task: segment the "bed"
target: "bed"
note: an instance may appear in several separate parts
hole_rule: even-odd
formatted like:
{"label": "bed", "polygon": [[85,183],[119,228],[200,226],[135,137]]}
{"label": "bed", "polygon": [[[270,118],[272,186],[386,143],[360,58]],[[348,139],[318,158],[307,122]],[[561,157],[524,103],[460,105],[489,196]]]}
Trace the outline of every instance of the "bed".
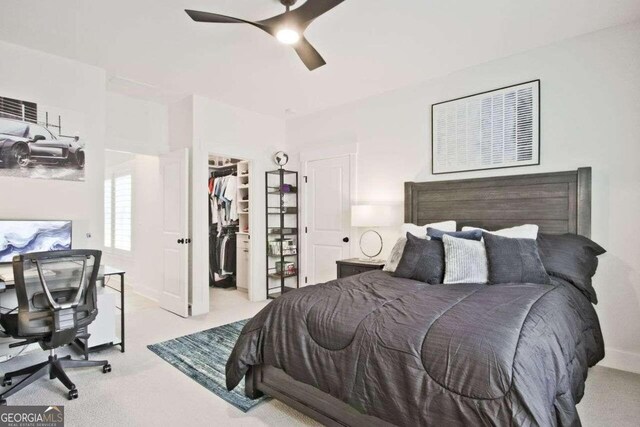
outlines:
{"label": "bed", "polygon": [[[246,325],[227,364],[227,387],[234,388],[244,377],[246,394],[254,398],[266,393],[326,425],[581,425],[575,406],[582,397],[588,368],[604,357],[604,348],[597,316],[590,301],[571,284],[555,277],[550,285],[518,284],[492,285],[429,285],[409,279],[395,278],[380,270],[293,291],[268,305]],[[453,219],[461,226],[469,225],[493,230],[527,223],[538,224],[542,233],[590,235],[591,168],[582,168],[575,171],[464,180],[405,184],[405,222],[421,224]]]}

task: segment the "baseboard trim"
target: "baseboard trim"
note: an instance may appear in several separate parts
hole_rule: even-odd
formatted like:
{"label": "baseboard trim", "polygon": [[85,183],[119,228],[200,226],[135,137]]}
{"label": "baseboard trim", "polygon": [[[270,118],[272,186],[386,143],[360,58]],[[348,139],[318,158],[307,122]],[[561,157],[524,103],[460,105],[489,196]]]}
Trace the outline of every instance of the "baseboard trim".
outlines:
{"label": "baseboard trim", "polygon": [[611,348],[605,348],[605,358],[597,365],[606,367],[640,374],[640,354],[625,351]]}
{"label": "baseboard trim", "polygon": [[137,293],[155,302],[159,302],[160,292],[157,290],[143,285],[137,284],[136,284],[132,287],[133,292]]}

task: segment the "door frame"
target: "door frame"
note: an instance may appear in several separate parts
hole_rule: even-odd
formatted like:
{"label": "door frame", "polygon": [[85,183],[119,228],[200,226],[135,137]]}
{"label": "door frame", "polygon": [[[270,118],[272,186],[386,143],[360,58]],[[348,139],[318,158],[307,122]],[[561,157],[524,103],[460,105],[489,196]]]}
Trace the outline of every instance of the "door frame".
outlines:
{"label": "door frame", "polygon": [[[357,201],[357,165],[358,143],[351,143],[320,148],[312,150],[300,152],[300,161],[302,173],[301,184],[301,200],[300,213],[302,221],[302,227],[308,227],[308,219],[307,215],[310,210],[308,206],[306,181],[305,180],[308,175],[308,164],[313,161],[324,160],[348,156],[350,173],[349,179],[350,195],[350,205],[353,206]],[[304,230],[300,230],[301,236],[302,251],[301,256],[301,287],[309,285],[306,281],[308,270],[308,257],[307,250],[308,237]],[[357,246],[354,240],[356,234],[353,227],[349,227],[349,234],[350,243],[349,248],[349,256],[356,252]]]}
{"label": "door frame", "polygon": [[[209,263],[209,234],[208,203],[204,197],[192,197],[191,202],[192,209],[191,228],[192,290],[191,300],[192,315],[207,314],[210,310]],[[209,175],[209,156],[214,155],[242,159],[249,162],[250,185],[250,194],[258,194],[264,190],[260,187],[263,183],[256,174],[256,157],[242,150],[221,148],[216,150],[216,143],[210,142],[205,146],[194,146],[192,153],[192,194],[206,194]],[[256,288],[257,279],[263,276],[256,274],[255,262],[257,251],[263,248],[256,243],[262,236],[255,231],[264,227],[258,227],[257,216],[253,213],[250,217],[250,248],[252,261],[248,294],[249,301],[257,301],[266,299],[266,294],[263,298]]]}

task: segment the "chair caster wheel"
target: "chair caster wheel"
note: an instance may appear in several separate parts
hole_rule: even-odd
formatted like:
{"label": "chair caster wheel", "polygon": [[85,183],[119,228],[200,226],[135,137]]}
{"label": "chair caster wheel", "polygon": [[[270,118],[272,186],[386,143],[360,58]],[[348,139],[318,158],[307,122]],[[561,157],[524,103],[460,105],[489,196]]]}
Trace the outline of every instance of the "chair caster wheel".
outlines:
{"label": "chair caster wheel", "polygon": [[12,384],[12,380],[10,379],[3,379],[2,384],[3,387],[11,386]]}
{"label": "chair caster wheel", "polygon": [[77,399],[78,397],[78,391],[77,389],[73,389],[68,392],[68,399],[70,400]]}
{"label": "chair caster wheel", "polygon": [[104,365],[102,369],[103,371],[103,373],[107,373],[111,372],[111,365],[109,364],[105,365]]}
{"label": "chair caster wheel", "polygon": [[0,399],[0,406],[6,406],[7,404],[7,403],[6,399]]}

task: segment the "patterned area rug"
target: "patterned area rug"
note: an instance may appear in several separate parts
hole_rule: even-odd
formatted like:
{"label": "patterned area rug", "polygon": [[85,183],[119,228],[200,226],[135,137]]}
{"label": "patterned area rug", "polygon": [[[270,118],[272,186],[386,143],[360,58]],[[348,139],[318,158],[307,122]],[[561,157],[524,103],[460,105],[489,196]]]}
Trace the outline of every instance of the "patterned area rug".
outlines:
{"label": "patterned area rug", "polygon": [[254,400],[247,398],[244,393],[244,380],[231,392],[226,389],[225,380],[225,365],[239,336],[242,329],[249,319],[240,321],[148,346],[150,350],[203,386],[242,411],[246,412],[264,400],[264,397]]}

